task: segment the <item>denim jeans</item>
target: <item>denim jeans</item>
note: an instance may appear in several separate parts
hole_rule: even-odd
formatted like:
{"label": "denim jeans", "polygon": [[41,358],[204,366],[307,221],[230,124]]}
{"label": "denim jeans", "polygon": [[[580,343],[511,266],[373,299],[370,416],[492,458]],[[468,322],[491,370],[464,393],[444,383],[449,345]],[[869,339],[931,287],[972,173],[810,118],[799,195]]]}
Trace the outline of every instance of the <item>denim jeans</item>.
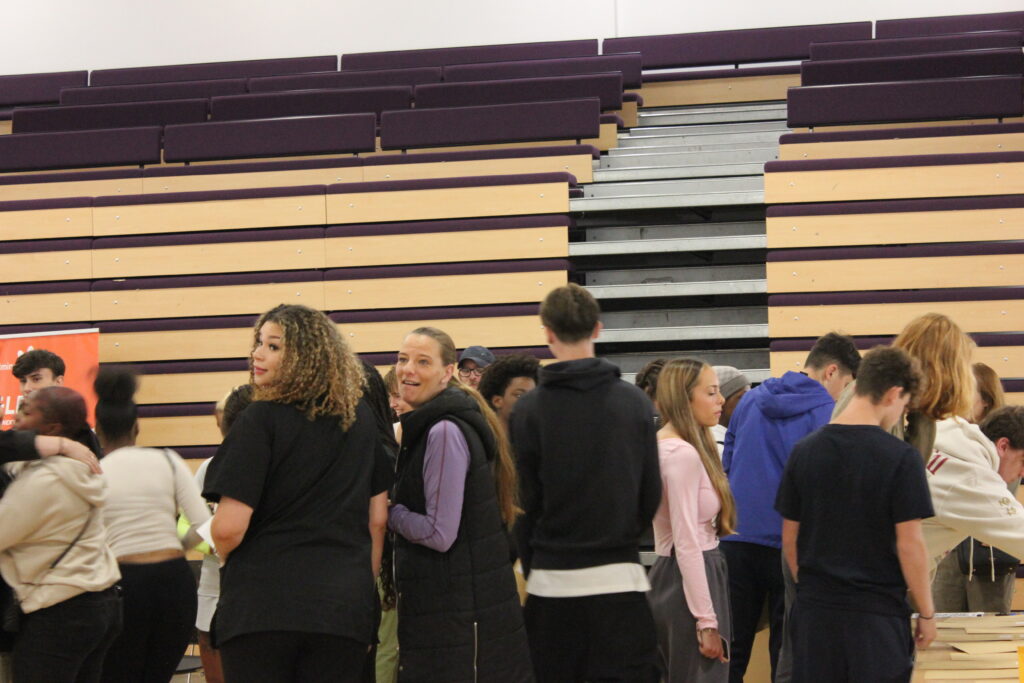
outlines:
{"label": "denim jeans", "polygon": [[26,614],[16,637],[12,654],[14,680],[38,683],[98,683],[101,679],[102,666],[107,651],[121,629],[122,621],[121,602],[117,589],[113,587],[103,591],[84,593],[49,607]]}

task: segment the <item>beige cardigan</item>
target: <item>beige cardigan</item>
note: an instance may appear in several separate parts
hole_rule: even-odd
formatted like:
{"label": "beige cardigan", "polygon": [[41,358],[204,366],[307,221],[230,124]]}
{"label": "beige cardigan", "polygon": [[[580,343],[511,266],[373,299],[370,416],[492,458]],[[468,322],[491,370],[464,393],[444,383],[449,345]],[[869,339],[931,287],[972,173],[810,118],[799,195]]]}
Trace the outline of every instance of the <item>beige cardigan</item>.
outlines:
{"label": "beige cardigan", "polygon": [[[28,613],[51,606],[83,593],[105,590],[121,579],[116,559],[108,547],[101,508],[106,498],[106,483],[102,476],[92,474],[84,464],[58,456],[35,461],[14,463],[5,467],[15,478],[0,500],[0,574],[14,590],[24,612]],[[84,527],[85,532],[55,567],[50,564],[66,550]]]}

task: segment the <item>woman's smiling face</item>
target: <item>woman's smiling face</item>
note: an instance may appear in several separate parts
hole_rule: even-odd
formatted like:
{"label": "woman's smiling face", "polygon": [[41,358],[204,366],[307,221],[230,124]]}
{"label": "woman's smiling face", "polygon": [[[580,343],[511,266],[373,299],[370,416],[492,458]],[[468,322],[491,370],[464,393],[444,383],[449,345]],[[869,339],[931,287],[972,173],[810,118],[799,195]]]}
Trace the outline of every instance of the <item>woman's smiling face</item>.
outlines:
{"label": "woman's smiling face", "polygon": [[418,334],[410,334],[404,340],[400,348],[395,368],[399,386],[399,396],[414,409],[426,403],[443,391],[451,379],[455,369],[454,364],[445,365],[441,357],[441,345],[429,336]]}

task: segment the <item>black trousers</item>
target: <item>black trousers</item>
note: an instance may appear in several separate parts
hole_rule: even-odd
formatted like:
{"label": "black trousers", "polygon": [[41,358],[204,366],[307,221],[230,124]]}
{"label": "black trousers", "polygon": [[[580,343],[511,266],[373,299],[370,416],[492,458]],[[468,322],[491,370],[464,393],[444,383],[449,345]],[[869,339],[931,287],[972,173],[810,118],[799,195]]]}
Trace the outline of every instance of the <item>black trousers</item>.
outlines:
{"label": "black trousers", "polygon": [[732,638],[729,681],[733,683],[742,683],[749,662],[759,620],[767,602],[770,625],[769,647],[773,681],[782,640],[784,615],[784,586],[781,567],[781,550],[772,547],[737,541],[722,541],[720,547],[726,559],[729,577],[729,592],[732,620]]}
{"label": "black trousers", "polygon": [[644,593],[629,592],[613,594],[568,598],[547,598],[530,595],[525,604],[524,617],[537,683],[569,683],[591,681],[614,681],[626,683],[655,683],[660,680],[659,659],[654,621]]}
{"label": "black trousers", "polygon": [[197,607],[197,588],[193,574],[184,557],[167,561],[147,564],[119,564],[122,575],[121,583],[124,609],[124,629],[108,652],[103,671],[103,683],[166,683],[173,675],[194,633]]}
{"label": "black trousers", "polygon": [[829,608],[807,603],[798,596],[790,615],[791,634],[793,649],[793,683],[908,683],[912,677],[914,647],[909,618]]}
{"label": "black trousers", "polygon": [[364,680],[364,668],[367,664],[367,650],[369,645],[342,636],[286,631],[253,633],[237,636],[222,644],[220,650],[226,683],[359,683]]}
{"label": "black trousers", "polygon": [[116,589],[112,588],[104,591],[84,593],[47,608],[27,614],[24,618],[14,643],[12,654],[13,679],[17,681],[27,681],[35,683],[98,683],[101,679],[102,666],[107,651],[121,629],[121,602]]}

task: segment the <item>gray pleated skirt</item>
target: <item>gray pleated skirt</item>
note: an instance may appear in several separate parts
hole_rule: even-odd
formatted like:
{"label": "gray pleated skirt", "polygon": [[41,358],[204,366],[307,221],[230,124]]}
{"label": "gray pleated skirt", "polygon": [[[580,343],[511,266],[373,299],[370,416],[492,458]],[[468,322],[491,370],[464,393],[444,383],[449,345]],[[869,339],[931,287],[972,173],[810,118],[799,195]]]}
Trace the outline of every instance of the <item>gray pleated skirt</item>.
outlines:
{"label": "gray pleated skirt", "polygon": [[[669,557],[658,557],[649,573],[649,579],[652,587],[648,595],[656,626],[659,650],[666,683],[727,683],[729,676],[728,664],[707,658],[700,654],[696,633],[696,620],[688,608],[683,590],[681,573],[674,554]],[[702,553],[711,597],[721,636],[725,639],[726,657],[731,637],[731,612],[728,593],[728,578],[726,562],[720,550],[716,548]]]}

